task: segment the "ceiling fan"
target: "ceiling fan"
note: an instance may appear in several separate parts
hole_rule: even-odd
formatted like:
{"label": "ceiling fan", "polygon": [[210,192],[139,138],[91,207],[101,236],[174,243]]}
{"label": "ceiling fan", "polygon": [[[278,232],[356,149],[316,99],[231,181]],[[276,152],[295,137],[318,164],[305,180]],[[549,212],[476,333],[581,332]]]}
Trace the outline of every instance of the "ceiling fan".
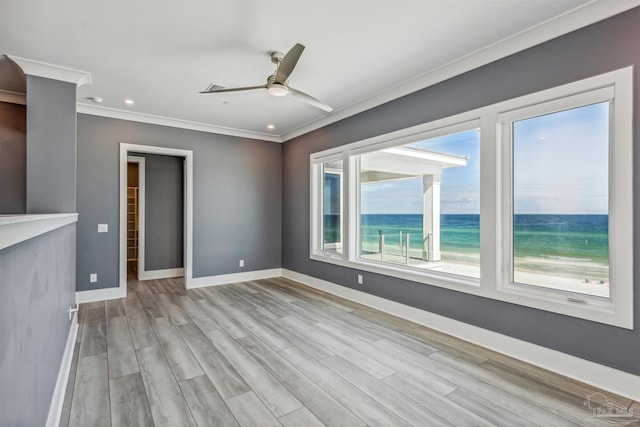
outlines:
{"label": "ceiling fan", "polygon": [[300,100],[329,113],[333,110],[330,106],[319,100],[305,93],[288,86],[288,80],[306,46],[304,46],[298,43],[289,50],[286,55],[279,52],[271,52],[271,60],[276,66],[275,72],[267,78],[267,83],[263,85],[246,87],[228,88],[218,85],[212,83],[208,88],[200,93],[220,93],[251,90],[258,89],[266,89],[268,94],[275,96],[285,96],[289,94],[296,99]]}

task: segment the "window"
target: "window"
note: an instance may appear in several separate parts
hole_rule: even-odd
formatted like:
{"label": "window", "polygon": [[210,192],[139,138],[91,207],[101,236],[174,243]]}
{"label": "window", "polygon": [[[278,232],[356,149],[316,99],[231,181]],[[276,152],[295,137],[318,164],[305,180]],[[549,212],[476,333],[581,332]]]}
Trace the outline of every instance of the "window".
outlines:
{"label": "window", "polygon": [[312,178],[312,190],[315,196],[311,199],[314,201],[311,211],[315,226],[311,235],[311,249],[314,254],[326,257],[340,258],[344,250],[344,198],[343,161],[340,154],[324,156],[321,161],[312,163],[313,174]]}
{"label": "window", "polygon": [[360,227],[359,231],[360,259],[406,266],[410,268],[428,270],[476,278],[480,277],[479,227],[480,181],[479,144],[479,129],[445,135],[395,147],[382,149],[361,155],[359,159]]}
{"label": "window", "polygon": [[608,202],[609,170],[608,166],[610,110],[609,102],[605,101],[512,122],[513,177],[512,252],[513,282],[609,298]]}
{"label": "window", "polygon": [[631,67],[557,87],[311,155],[311,259],[432,285],[617,326],[633,328],[633,314],[632,71]]}
{"label": "window", "polygon": [[323,230],[322,250],[326,253],[333,252],[337,254],[342,253],[342,160],[338,161],[323,163],[323,222],[322,226]]}

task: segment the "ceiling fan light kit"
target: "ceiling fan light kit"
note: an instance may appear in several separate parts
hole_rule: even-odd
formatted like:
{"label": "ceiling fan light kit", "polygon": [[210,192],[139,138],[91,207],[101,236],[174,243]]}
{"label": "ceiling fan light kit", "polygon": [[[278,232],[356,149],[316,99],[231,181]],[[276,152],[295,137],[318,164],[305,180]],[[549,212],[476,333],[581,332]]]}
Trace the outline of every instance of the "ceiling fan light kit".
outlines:
{"label": "ceiling fan light kit", "polygon": [[266,89],[269,95],[281,97],[291,94],[293,98],[301,101],[327,112],[334,110],[330,106],[319,100],[305,93],[288,86],[288,79],[295,67],[305,47],[298,43],[288,51],[286,55],[279,52],[271,52],[271,60],[276,66],[275,72],[267,78],[267,83],[263,85],[246,87],[228,88],[211,83],[208,88],[200,93],[221,93],[259,89]]}
{"label": "ceiling fan light kit", "polygon": [[285,96],[288,94],[288,90],[286,86],[274,83],[267,87],[267,92],[269,95],[276,96],[280,97]]}

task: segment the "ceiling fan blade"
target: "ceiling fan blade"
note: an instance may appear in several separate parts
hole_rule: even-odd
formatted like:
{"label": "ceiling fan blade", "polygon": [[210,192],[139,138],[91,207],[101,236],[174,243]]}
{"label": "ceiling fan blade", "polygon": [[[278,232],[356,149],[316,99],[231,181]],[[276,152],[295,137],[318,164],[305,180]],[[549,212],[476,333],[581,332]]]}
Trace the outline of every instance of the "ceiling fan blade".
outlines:
{"label": "ceiling fan blade", "polygon": [[295,89],[291,87],[288,87],[288,92],[295,98],[305,102],[315,107],[323,110],[327,112],[333,111],[333,108],[321,101],[305,93]]}
{"label": "ceiling fan blade", "polygon": [[295,67],[305,48],[306,47],[298,43],[291,48],[283,58],[280,64],[279,64],[275,79],[276,83],[284,84]]}
{"label": "ceiling fan blade", "polygon": [[229,88],[225,88],[221,86],[212,84],[204,91],[198,93],[222,93],[231,92],[244,91],[258,89],[263,89],[267,87],[266,85],[255,86],[245,87]]}

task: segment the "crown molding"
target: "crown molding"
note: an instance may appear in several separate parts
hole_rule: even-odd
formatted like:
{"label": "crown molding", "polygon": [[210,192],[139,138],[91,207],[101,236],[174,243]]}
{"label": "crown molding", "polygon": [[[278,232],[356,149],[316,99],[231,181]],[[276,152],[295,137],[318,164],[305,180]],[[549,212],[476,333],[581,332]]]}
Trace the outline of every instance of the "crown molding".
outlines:
{"label": "crown molding", "polygon": [[33,60],[11,55],[6,55],[10,60],[17,64],[26,75],[41,77],[65,82],[74,83],[78,87],[88,84],[91,84],[91,74],[88,72],[60,66]]}
{"label": "crown molding", "polygon": [[11,91],[0,90],[0,102],[2,102],[22,105],[26,105],[26,96],[24,93],[20,93]]}
{"label": "crown molding", "polygon": [[167,126],[172,127],[218,134],[250,139],[254,139],[280,143],[282,143],[281,136],[226,127],[191,121],[160,116],[123,110],[80,103],[77,103],[77,113],[79,113],[144,123]]}
{"label": "crown molding", "polygon": [[620,0],[616,1],[602,0],[594,0],[583,5],[480,49],[424,73],[414,78],[321,118],[304,124],[281,135],[282,142],[287,141],[333,123],[373,108],[469,71],[527,49],[631,9],[640,5],[640,0]]}

